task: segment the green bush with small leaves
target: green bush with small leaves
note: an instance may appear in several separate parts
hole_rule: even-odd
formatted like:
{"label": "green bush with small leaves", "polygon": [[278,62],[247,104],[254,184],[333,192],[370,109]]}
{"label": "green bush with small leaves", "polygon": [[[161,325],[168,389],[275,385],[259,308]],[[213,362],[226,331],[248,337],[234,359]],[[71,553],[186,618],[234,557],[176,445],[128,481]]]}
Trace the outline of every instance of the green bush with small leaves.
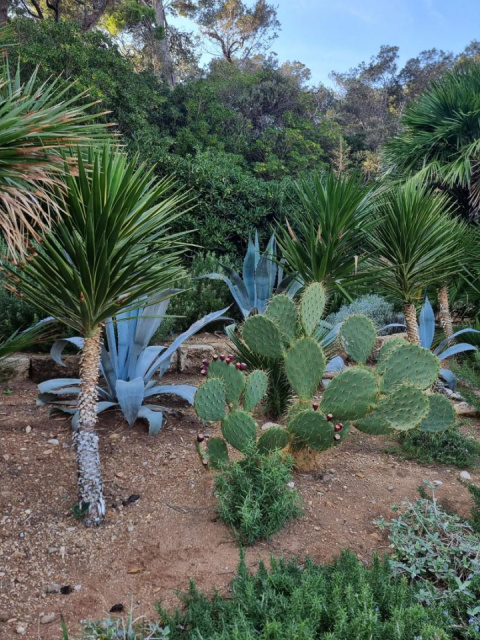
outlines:
{"label": "green bush with small leaves", "polygon": [[239,461],[224,467],[215,477],[214,492],[218,500],[217,510],[221,519],[230,526],[241,544],[250,545],[261,539],[267,539],[284,527],[287,522],[300,515],[301,511],[298,493],[287,485],[292,479],[293,460],[289,457],[284,457],[277,451],[270,455],[252,454]]}
{"label": "green bush with small leaves", "polygon": [[406,457],[414,459],[421,463],[427,464],[436,463],[464,468],[471,468],[478,465],[480,453],[480,443],[473,437],[467,437],[460,432],[457,427],[452,427],[443,432],[435,433],[423,432],[419,430],[415,430],[399,433],[398,438],[402,452]]}

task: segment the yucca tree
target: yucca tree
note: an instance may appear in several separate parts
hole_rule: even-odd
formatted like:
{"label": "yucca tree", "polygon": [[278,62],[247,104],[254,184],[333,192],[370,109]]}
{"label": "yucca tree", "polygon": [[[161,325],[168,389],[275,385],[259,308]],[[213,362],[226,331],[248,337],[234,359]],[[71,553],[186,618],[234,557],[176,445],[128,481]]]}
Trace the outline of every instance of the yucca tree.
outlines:
{"label": "yucca tree", "polygon": [[480,210],[480,64],[470,63],[445,74],[442,78],[434,82],[429,90],[407,106],[401,121],[403,132],[388,142],[384,150],[384,156],[393,173],[405,178],[413,177],[448,192],[456,204],[469,219],[478,217]]}
{"label": "yucca tree", "polygon": [[306,283],[314,281],[322,282],[328,290],[340,290],[343,294],[358,272],[358,268],[364,259],[363,236],[371,224],[374,202],[372,189],[363,185],[360,179],[354,176],[335,175],[332,171],[327,177],[317,175],[312,181],[306,180],[300,181],[296,186],[296,194],[302,207],[302,212],[295,220],[287,221],[285,226],[279,224],[276,234],[279,246],[289,268],[292,273],[298,273],[301,279]]}
{"label": "yucca tree", "polygon": [[105,148],[98,151],[90,150],[86,159],[79,150],[74,161],[79,169],[66,176],[66,189],[64,195],[56,191],[67,214],[56,220],[25,263],[11,261],[5,265],[7,277],[11,286],[38,308],[78,332],[84,339],[80,365],[81,391],[78,404],[79,412],[78,428],[73,434],[78,470],[79,509],[88,513],[86,523],[98,524],[105,516],[98,438],[95,429],[102,326],[106,319],[140,304],[139,299],[166,289],[179,274],[180,255],[183,251],[180,234],[173,234],[169,227],[180,214],[180,208],[186,197],[179,193],[171,193],[171,179],[158,180],[144,165],[137,166],[135,159],[129,161],[123,153]]}
{"label": "yucca tree", "polygon": [[23,250],[28,238],[38,238],[38,233],[59,211],[59,201],[52,198],[52,186],[60,186],[64,164],[58,152],[65,147],[84,145],[93,139],[107,138],[107,131],[104,125],[93,122],[95,116],[84,92],[71,97],[71,84],[55,78],[41,84],[37,82],[37,72],[33,73],[29,79],[22,83],[19,64],[13,74],[6,57],[0,69],[0,229],[10,250]]}
{"label": "yucca tree", "polygon": [[420,344],[415,304],[422,298],[424,287],[442,282],[458,272],[463,254],[466,225],[453,216],[451,203],[446,195],[436,194],[426,187],[410,181],[404,185],[393,188],[381,198],[374,225],[369,229],[369,237],[373,250],[371,262],[376,269],[376,281],[379,289],[403,302],[408,338],[410,342]]}

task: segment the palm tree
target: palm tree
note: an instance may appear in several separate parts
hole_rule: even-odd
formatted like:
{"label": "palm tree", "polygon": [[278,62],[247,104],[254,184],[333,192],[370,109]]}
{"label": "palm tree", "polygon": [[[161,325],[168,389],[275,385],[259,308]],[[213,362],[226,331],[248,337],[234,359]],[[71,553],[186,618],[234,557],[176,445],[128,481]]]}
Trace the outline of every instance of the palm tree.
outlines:
{"label": "palm tree", "polygon": [[[98,524],[105,516],[96,421],[97,391],[101,345],[102,326],[106,319],[141,304],[139,299],[168,288],[179,273],[180,256],[184,249],[180,234],[173,233],[169,227],[180,214],[179,207],[186,197],[178,193],[169,194],[173,183],[168,178],[160,181],[144,165],[137,167],[135,160],[128,161],[124,154],[106,147],[102,150],[89,150],[86,158],[77,150],[75,161],[78,169],[66,176],[66,190],[55,190],[67,215],[53,221],[51,230],[44,235],[36,246],[35,251],[25,262],[11,260],[4,265],[11,286],[39,309],[80,333],[85,338],[80,367],[81,389],[79,397],[79,425],[73,436],[76,452],[78,472],[79,510],[88,513],[86,523]],[[103,375],[108,379],[108,370]]]}
{"label": "palm tree", "polygon": [[377,281],[379,289],[403,301],[408,340],[413,343],[420,344],[415,304],[422,296],[423,288],[444,281],[457,272],[463,255],[463,248],[466,225],[451,215],[451,206],[447,196],[433,193],[428,188],[410,181],[403,185],[393,189],[381,199],[378,209],[376,224],[370,228],[369,237],[373,250],[371,261],[372,265],[377,268]]}
{"label": "palm tree", "polygon": [[41,230],[59,210],[59,203],[52,198],[52,186],[60,186],[64,165],[58,151],[66,147],[84,145],[94,138],[106,138],[107,133],[104,125],[92,122],[93,118],[99,115],[92,112],[85,93],[68,97],[72,85],[57,79],[38,84],[36,71],[24,84],[21,80],[20,67],[12,74],[6,57],[0,71],[0,228],[10,250],[25,250],[27,238],[37,238]]}
{"label": "palm tree", "polygon": [[440,79],[434,82],[429,90],[407,106],[401,121],[403,132],[388,142],[384,150],[384,156],[391,170],[404,178],[414,177],[447,192],[467,218],[477,218],[480,212],[480,64],[471,63],[460,67],[446,74]]}
{"label": "palm tree", "polygon": [[372,213],[374,202],[372,189],[364,186],[356,176],[335,175],[332,171],[325,179],[317,175],[312,182],[305,179],[296,185],[296,192],[303,209],[302,214],[292,221],[292,227],[288,220],[285,227],[278,226],[276,235],[283,255],[290,270],[299,274],[305,283],[313,281],[322,282],[328,290],[338,289],[343,293],[351,282],[364,258],[362,247],[362,237],[373,221]]}

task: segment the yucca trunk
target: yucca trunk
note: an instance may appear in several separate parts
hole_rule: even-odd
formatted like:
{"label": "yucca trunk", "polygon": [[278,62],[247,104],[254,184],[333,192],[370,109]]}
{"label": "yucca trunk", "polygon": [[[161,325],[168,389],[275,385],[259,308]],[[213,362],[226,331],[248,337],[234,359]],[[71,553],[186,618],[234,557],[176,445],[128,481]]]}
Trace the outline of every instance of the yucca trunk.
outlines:
{"label": "yucca trunk", "polygon": [[405,322],[407,330],[407,335],[408,341],[414,344],[420,345],[419,329],[417,320],[416,309],[413,304],[405,303],[404,306],[404,310]]}
{"label": "yucca trunk", "polygon": [[97,388],[99,375],[101,327],[98,327],[92,334],[84,339],[84,344],[81,356],[80,367],[81,389],[78,406],[78,429],[74,433],[73,439],[76,453],[78,480],[79,508],[84,509],[88,504],[88,510],[85,522],[87,526],[91,524],[98,525],[104,519],[105,511],[99,449],[99,440],[95,430],[97,418]]}
{"label": "yucca trunk", "polygon": [[449,298],[448,287],[445,282],[437,291],[439,306],[439,315],[440,323],[444,332],[446,337],[449,338],[453,335],[453,325],[452,318],[449,307]]}

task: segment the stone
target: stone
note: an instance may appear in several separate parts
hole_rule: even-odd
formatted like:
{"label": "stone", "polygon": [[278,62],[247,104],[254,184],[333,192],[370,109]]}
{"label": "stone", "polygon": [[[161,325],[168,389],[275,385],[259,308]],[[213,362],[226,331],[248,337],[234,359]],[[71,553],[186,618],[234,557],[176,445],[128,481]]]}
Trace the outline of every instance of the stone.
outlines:
{"label": "stone", "polygon": [[213,360],[214,350],[213,346],[206,344],[193,344],[191,345],[184,345],[178,350],[179,358],[179,372],[185,374],[199,374],[202,367],[202,362],[204,359]]}
{"label": "stone", "polygon": [[25,354],[17,353],[19,354],[13,354],[3,359],[0,369],[0,382],[11,381],[17,381],[28,380],[30,368],[30,357]]}
{"label": "stone", "polygon": [[47,442],[52,445],[57,445],[59,444],[59,440],[55,438],[52,438],[47,441]]}
{"label": "stone", "polygon": [[40,623],[43,624],[49,624],[53,622],[56,618],[56,616],[53,612],[52,614],[45,614],[40,617]]}
{"label": "stone", "polygon": [[61,587],[61,585],[56,583],[52,583],[48,585],[47,586],[45,590],[47,594],[53,594],[60,593]]}
{"label": "stone", "polygon": [[292,481],[290,482],[289,483],[288,481],[287,486],[292,489],[295,487],[295,483]]}
{"label": "stone", "polygon": [[30,358],[30,377],[33,382],[38,383],[55,378],[79,378],[79,355],[65,355],[62,359],[66,366],[62,366],[54,362],[49,354],[33,354]]}
{"label": "stone", "polygon": [[392,486],[388,486],[388,491],[393,491],[394,489],[394,487]]}
{"label": "stone", "polygon": [[460,477],[465,480],[471,480],[471,476],[469,472],[465,471],[461,471],[460,473]]}
{"label": "stone", "polygon": [[27,434],[31,433],[32,429],[33,428],[29,425],[28,425],[25,430],[25,431]]}
{"label": "stone", "polygon": [[477,409],[465,402],[461,402],[453,405],[458,416],[468,416],[473,417],[477,416]]}
{"label": "stone", "polygon": [[19,635],[25,635],[27,631],[28,627],[28,624],[26,623],[18,623],[15,628],[15,632]]}

